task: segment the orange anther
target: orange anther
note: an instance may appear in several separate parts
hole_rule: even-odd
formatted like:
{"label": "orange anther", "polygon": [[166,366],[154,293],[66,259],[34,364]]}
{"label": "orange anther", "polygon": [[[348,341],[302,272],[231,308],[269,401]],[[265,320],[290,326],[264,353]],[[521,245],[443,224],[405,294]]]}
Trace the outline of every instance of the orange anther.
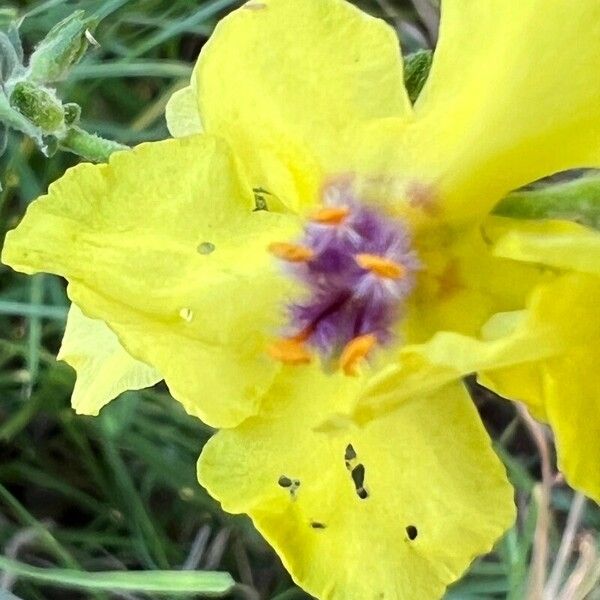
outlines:
{"label": "orange anther", "polygon": [[406,270],[404,266],[393,261],[373,254],[358,254],[355,258],[358,265],[364,269],[368,270],[383,278],[396,279],[402,278],[405,274]]}
{"label": "orange anther", "polygon": [[344,205],[339,207],[327,207],[319,209],[311,215],[311,220],[322,224],[331,225],[337,225],[343,222],[350,213],[350,209]]}
{"label": "orange anther", "polygon": [[369,353],[377,343],[377,337],[373,334],[366,334],[355,338],[348,342],[341,355],[339,361],[340,367],[346,375],[355,376],[358,374],[358,366],[361,361],[366,358]]}
{"label": "orange anther", "polygon": [[290,262],[305,262],[309,261],[313,258],[314,254],[313,250],[305,246],[282,242],[278,242],[269,244],[268,251],[278,258]]}
{"label": "orange anther", "polygon": [[295,365],[307,364],[311,362],[312,358],[304,343],[304,340],[297,337],[277,340],[271,343],[268,347],[267,351],[271,357],[286,364]]}

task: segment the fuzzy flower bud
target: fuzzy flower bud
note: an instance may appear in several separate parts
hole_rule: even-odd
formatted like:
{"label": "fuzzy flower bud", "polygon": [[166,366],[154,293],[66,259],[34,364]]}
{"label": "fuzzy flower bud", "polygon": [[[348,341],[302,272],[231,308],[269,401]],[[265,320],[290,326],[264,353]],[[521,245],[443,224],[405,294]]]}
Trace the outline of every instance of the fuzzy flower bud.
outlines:
{"label": "fuzzy flower bud", "polygon": [[10,105],[35,125],[39,127],[44,133],[53,133],[64,125],[64,110],[61,104],[51,92],[34,84],[27,81],[21,81],[15,85],[10,97]]}
{"label": "fuzzy flower bud", "polygon": [[54,82],[64,79],[70,69],[81,59],[87,48],[88,42],[85,34],[93,25],[93,20],[84,17],[84,11],[76,11],[53,27],[31,55],[29,63],[29,79],[41,83]]}

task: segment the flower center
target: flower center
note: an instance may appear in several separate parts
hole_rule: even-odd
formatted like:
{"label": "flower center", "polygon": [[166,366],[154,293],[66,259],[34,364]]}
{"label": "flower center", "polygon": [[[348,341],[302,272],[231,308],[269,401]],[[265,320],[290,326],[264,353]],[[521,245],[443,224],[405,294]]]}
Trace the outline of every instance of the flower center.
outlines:
{"label": "flower center", "polygon": [[372,207],[365,207],[346,192],[337,194],[336,198],[312,214],[305,225],[303,237],[296,243],[274,243],[269,248],[270,252],[286,264],[286,272],[303,284],[307,291],[306,298],[287,306],[289,325],[285,337],[271,344],[268,352],[276,359],[291,364],[309,363],[314,349],[326,360],[335,359],[346,374],[356,375],[358,365],[376,346],[389,343],[393,339],[392,326],[401,315],[407,297],[414,287],[416,271],[420,269],[420,263],[411,243],[410,233],[404,224]]}

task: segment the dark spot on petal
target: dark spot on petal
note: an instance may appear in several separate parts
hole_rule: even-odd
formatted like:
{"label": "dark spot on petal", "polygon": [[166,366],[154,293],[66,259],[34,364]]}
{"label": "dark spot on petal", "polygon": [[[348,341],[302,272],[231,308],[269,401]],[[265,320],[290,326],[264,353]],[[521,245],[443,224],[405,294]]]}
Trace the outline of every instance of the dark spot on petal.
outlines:
{"label": "dark spot on petal", "polygon": [[352,468],[350,462],[346,461],[347,468],[351,470],[351,475],[356,491],[356,492],[360,499],[366,499],[369,495],[367,491],[364,486],[365,480],[365,468],[363,464],[359,464]]}
{"label": "dark spot on petal", "polygon": [[300,480],[296,479],[294,479],[292,483],[293,483],[294,487],[299,487],[301,484]]}
{"label": "dark spot on petal", "polygon": [[352,445],[353,444],[348,444],[345,451],[345,461],[350,461],[354,459],[356,459],[357,455]]}
{"label": "dark spot on petal", "polygon": [[210,242],[204,242],[200,244],[199,244],[197,248],[198,253],[202,255],[208,255],[212,253],[216,248],[214,244]]}
{"label": "dark spot on petal", "polygon": [[293,483],[291,479],[287,477],[282,475],[279,479],[278,482],[279,485],[284,488],[288,488],[292,486]]}
{"label": "dark spot on petal", "polygon": [[253,191],[254,192],[255,208],[253,212],[260,211],[267,211],[269,210],[267,201],[264,195],[272,195],[268,191],[262,188],[254,188]]}
{"label": "dark spot on petal", "polygon": [[357,490],[363,487],[364,483],[365,475],[365,468],[363,464],[359,464],[351,470],[351,474],[354,484]]}
{"label": "dark spot on petal", "polygon": [[314,529],[325,529],[326,527],[326,525],[322,523],[313,521],[313,522],[310,523],[310,526]]}
{"label": "dark spot on petal", "polygon": [[406,527],[406,532],[409,539],[410,541],[415,540],[418,535],[418,531],[416,527],[414,525],[410,525]]}
{"label": "dark spot on petal", "polygon": [[368,498],[369,495],[366,489],[362,488],[358,489],[357,490],[357,494],[359,498],[364,500],[364,499]]}

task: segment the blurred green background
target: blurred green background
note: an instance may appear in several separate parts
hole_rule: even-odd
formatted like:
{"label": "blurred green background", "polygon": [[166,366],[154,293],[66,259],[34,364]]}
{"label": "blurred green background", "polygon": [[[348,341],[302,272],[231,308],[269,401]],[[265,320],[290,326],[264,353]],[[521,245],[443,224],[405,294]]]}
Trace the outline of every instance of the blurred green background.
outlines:
{"label": "blurred green background", "polygon": [[[238,584],[226,597],[287,600],[309,598],[294,586],[277,558],[245,518],[225,515],[196,483],[195,462],[211,430],[185,414],[162,387],[126,395],[106,408],[98,418],[75,417],[68,403],[75,376],[69,367],[54,360],[64,326],[68,305],[62,280],[49,276],[24,277],[0,266],[0,600],[17,597],[23,600],[139,598],[175,597],[136,589],[117,592],[102,590],[101,583],[83,572],[146,570],[146,585],[152,583],[152,570],[172,570],[171,582],[181,581],[187,570],[220,570],[229,572]],[[240,4],[237,0],[60,0],[3,2],[0,8],[13,7],[24,17],[21,30],[27,53],[53,25],[77,8],[102,19],[95,33],[101,48],[92,48],[59,89],[60,98],[83,106],[83,128],[128,145],[168,137],[163,110],[170,95],[188,82],[194,60],[219,18]],[[512,405],[472,385],[473,394],[515,486],[520,513],[517,526],[500,541],[494,553],[477,561],[466,576],[448,592],[447,599],[575,600],[600,599],[600,555],[598,544],[600,509],[572,492],[556,473],[553,447],[547,431],[529,421]],[[0,238],[18,222],[27,204],[79,159],[63,152],[47,160],[30,141],[14,133],[0,162]],[[405,52],[436,45],[438,8],[431,0],[373,0],[357,3],[370,13],[384,18],[402,34]],[[48,581],[40,581],[35,572],[2,572],[7,560],[48,569]],[[88,589],[79,589],[82,577]]]}

